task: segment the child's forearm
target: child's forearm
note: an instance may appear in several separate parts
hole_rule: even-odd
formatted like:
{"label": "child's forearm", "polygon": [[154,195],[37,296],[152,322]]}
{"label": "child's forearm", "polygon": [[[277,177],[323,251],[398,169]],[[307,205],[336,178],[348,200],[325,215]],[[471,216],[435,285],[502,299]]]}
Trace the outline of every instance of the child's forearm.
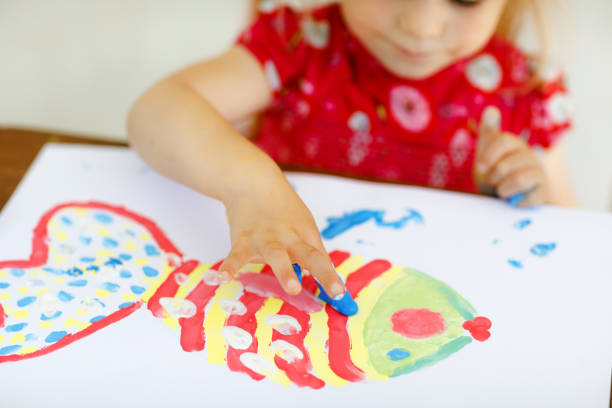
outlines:
{"label": "child's forearm", "polygon": [[187,86],[172,80],[164,80],[156,85],[139,98],[131,110],[128,120],[128,139],[136,151],[154,168],[161,173],[204,194],[220,200],[227,204],[237,196],[256,189],[270,190],[285,180],[279,168],[269,157],[241,135],[199,94]]}

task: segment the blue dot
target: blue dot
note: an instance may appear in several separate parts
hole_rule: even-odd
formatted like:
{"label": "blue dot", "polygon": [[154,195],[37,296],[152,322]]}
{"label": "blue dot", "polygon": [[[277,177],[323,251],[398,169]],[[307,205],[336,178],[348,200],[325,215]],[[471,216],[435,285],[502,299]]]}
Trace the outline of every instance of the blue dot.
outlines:
{"label": "blue dot", "polygon": [[113,220],[112,217],[107,214],[103,213],[95,213],[93,217],[99,222],[104,224],[108,224],[112,223]]}
{"label": "blue dot", "polygon": [[37,335],[33,333],[30,333],[26,335],[26,341],[38,340],[38,336]]}
{"label": "blue dot", "polygon": [[111,238],[107,237],[105,237],[103,241],[103,246],[108,249],[116,248],[118,246],[118,242],[115,240]]}
{"label": "blue dot", "polygon": [[80,260],[81,262],[90,263],[95,261],[95,258],[93,257],[84,257],[80,258]]}
{"label": "blue dot", "polygon": [[147,244],[145,247],[145,251],[148,256],[153,256],[158,255],[160,254],[157,248],[154,246],[150,244]]}
{"label": "blue dot", "polygon": [[392,361],[399,361],[407,358],[411,355],[410,354],[409,352],[403,349],[401,349],[395,348],[387,353],[387,354]]}
{"label": "blue dot", "polygon": [[140,294],[144,293],[146,289],[144,287],[133,285],[135,286],[131,286],[131,291],[135,294]]}
{"label": "blue dot", "polygon": [[124,270],[120,271],[120,277],[123,278],[130,278],[132,277],[132,273],[127,270]]}
{"label": "blue dot", "polygon": [[6,332],[16,332],[20,331],[25,327],[26,327],[28,323],[17,323],[19,324],[14,324],[6,326],[5,329]]}
{"label": "blue dot", "polygon": [[72,268],[67,270],[66,273],[67,275],[75,277],[77,276],[81,276],[84,274],[83,270],[80,269],[76,267],[74,267]]}
{"label": "blue dot", "polygon": [[520,261],[513,259],[511,259],[507,261],[509,265],[517,269],[521,269],[524,267],[522,263]]}
{"label": "blue dot", "polygon": [[0,282],[0,289],[5,289],[9,287],[11,285],[8,283],[4,282]]}
{"label": "blue dot", "polygon": [[110,282],[105,282],[102,284],[102,288],[112,293],[116,292],[120,287],[120,285]]}
{"label": "blue dot", "polygon": [[60,340],[67,335],[67,331],[53,331],[46,337],[45,342],[49,343],[53,343],[58,341]]}
{"label": "blue dot", "polygon": [[552,242],[554,243],[549,243],[547,244],[543,243],[534,245],[530,250],[531,253],[539,257],[545,257],[551,252],[555,250],[557,246],[556,243]]}
{"label": "blue dot", "polygon": [[119,308],[120,309],[128,307],[134,304],[132,303],[134,302],[126,302],[124,303],[123,303],[118,306]]}
{"label": "blue dot", "polygon": [[35,302],[37,298],[36,296],[29,296],[20,299],[17,301],[17,305],[20,307],[24,307],[29,305]]}
{"label": "blue dot", "polygon": [[60,291],[58,294],[58,298],[62,301],[64,302],[68,302],[75,298],[74,297],[74,296],[64,291]]}
{"label": "blue dot", "polygon": [[77,280],[69,282],[68,285],[74,287],[82,287],[87,285],[88,281],[84,279],[80,279],[82,280]]}
{"label": "blue dot", "polygon": [[47,320],[51,320],[60,316],[63,313],[60,311],[56,311],[55,313],[51,315],[42,314],[41,313],[40,320],[46,321]]}
{"label": "blue dot", "polygon": [[105,266],[112,266],[113,268],[116,266],[122,265],[123,263],[120,259],[114,258],[109,258],[109,259],[106,263],[105,261]]}
{"label": "blue dot", "polygon": [[132,256],[128,254],[120,254],[119,257],[124,261],[128,261],[133,258],[132,257]]}
{"label": "blue dot", "polygon": [[64,270],[57,268],[45,267],[41,268],[45,271],[55,275],[62,275],[66,272]]}
{"label": "blue dot", "polygon": [[0,349],[0,355],[8,355],[20,349],[21,347],[21,345],[10,345],[12,346],[8,346],[1,348]]}
{"label": "blue dot", "polygon": [[88,267],[85,269],[88,271],[99,271],[99,267],[95,265],[92,265]]}
{"label": "blue dot", "polygon": [[159,272],[155,269],[151,267],[147,266],[143,266],[142,270],[147,277],[154,277],[159,275]]}
{"label": "blue dot", "polygon": [[15,277],[20,277],[24,276],[25,272],[23,269],[18,269],[16,268],[11,270],[11,274]]}
{"label": "blue dot", "polygon": [[72,225],[72,221],[67,217],[61,217],[61,220],[64,224],[69,226]]}
{"label": "blue dot", "polygon": [[105,318],[107,316],[101,315],[97,315],[99,316],[96,316],[91,319],[90,320],[91,323],[94,323],[101,320]]}
{"label": "blue dot", "polygon": [[520,230],[522,230],[526,228],[533,223],[532,222],[530,219],[523,219],[518,221],[514,224],[514,228]]}
{"label": "blue dot", "polygon": [[87,246],[91,244],[92,238],[90,237],[80,236],[79,239],[83,244]]}

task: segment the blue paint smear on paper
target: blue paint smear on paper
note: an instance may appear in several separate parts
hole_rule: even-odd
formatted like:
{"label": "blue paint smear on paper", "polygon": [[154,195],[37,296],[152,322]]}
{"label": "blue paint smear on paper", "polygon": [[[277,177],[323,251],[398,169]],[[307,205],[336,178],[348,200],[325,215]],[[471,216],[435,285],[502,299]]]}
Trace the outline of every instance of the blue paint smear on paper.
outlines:
{"label": "blue paint smear on paper", "polygon": [[112,293],[116,292],[120,287],[120,285],[110,282],[105,282],[102,284],[102,288]]}
{"label": "blue paint smear on paper", "polygon": [[38,336],[37,335],[33,333],[30,333],[25,336],[26,341],[38,340]]}
{"label": "blue paint smear on paper", "polygon": [[58,317],[62,314],[62,311],[56,311],[55,313],[51,315],[41,314],[40,320],[47,321],[45,320],[50,320],[54,319]]}
{"label": "blue paint smear on paper", "polygon": [[11,270],[11,274],[15,277],[23,277],[25,273],[26,272],[22,269],[21,269],[16,268]]}
{"label": "blue paint smear on paper", "polygon": [[156,247],[150,244],[147,244],[145,247],[145,251],[148,256],[153,256],[160,255],[160,253]]}
{"label": "blue paint smear on paper", "polygon": [[90,237],[80,236],[79,239],[83,244],[87,246],[91,244],[92,238]]}
{"label": "blue paint smear on paper", "polygon": [[117,258],[109,258],[109,260],[105,262],[104,266],[111,266],[114,268],[117,266],[123,265],[123,261]]}
{"label": "blue paint smear on paper", "polygon": [[83,287],[87,285],[88,281],[84,279],[80,279],[82,280],[77,280],[69,282],[68,285],[68,286],[77,287]]}
{"label": "blue paint smear on paper", "polygon": [[121,254],[120,253],[119,258],[124,261],[128,261],[133,258],[132,257],[132,256],[128,254]]}
{"label": "blue paint smear on paper", "polygon": [[72,225],[72,221],[67,217],[63,216],[65,217],[61,217],[61,221],[66,225],[68,226]]}
{"label": "blue paint smear on paper", "polygon": [[55,275],[62,275],[66,272],[64,270],[57,268],[45,267],[41,268],[45,271]]}
{"label": "blue paint smear on paper", "polygon": [[134,302],[126,302],[121,304],[117,307],[120,309],[128,307],[134,304],[132,303]]}
{"label": "blue paint smear on paper", "polygon": [[385,210],[359,210],[345,214],[340,217],[330,217],[327,219],[328,225],[321,234],[324,239],[332,239],[352,228],[367,222],[370,220],[374,220],[377,226],[385,228],[402,229],[410,220],[417,224],[423,224],[424,220],[421,214],[415,210],[409,209],[407,215],[395,221],[384,221]]}
{"label": "blue paint smear on paper", "polygon": [[557,246],[556,243],[552,242],[553,243],[542,243],[534,245],[530,250],[531,253],[541,258],[548,256],[551,252],[555,250]]}
{"label": "blue paint smear on paper", "polygon": [[518,221],[514,224],[514,228],[518,230],[523,230],[532,224],[532,223],[531,219],[525,218],[527,219],[522,219]]}
{"label": "blue paint smear on paper", "polygon": [[521,269],[524,267],[522,263],[522,262],[519,261],[514,259],[510,259],[507,261],[509,265],[517,269]]}
{"label": "blue paint smear on paper", "polygon": [[67,270],[66,273],[68,275],[74,277],[81,276],[85,273],[80,268],[74,267],[72,268]]}
{"label": "blue paint smear on paper", "polygon": [[68,302],[74,299],[74,296],[64,291],[60,291],[58,294],[58,298],[63,302]]}
{"label": "blue paint smear on paper", "polygon": [[95,265],[92,265],[86,268],[87,271],[97,271],[95,272],[99,271],[99,267]]}
{"label": "blue paint smear on paper", "polygon": [[130,287],[131,291],[135,294],[140,294],[144,293],[146,289],[143,287],[134,285]]}
{"label": "blue paint smear on paper", "polygon": [[97,315],[99,316],[96,316],[90,319],[90,322],[93,323],[94,323],[105,318],[107,316],[101,315]]}
{"label": "blue paint smear on paper", "polygon": [[46,337],[45,342],[49,343],[53,343],[58,341],[60,340],[67,335],[67,331],[56,331],[52,332]]}
{"label": "blue paint smear on paper", "polygon": [[93,217],[99,222],[104,224],[108,224],[112,223],[113,220],[112,217],[107,214],[103,213],[95,213]]}
{"label": "blue paint smear on paper", "polygon": [[6,332],[16,332],[20,331],[28,325],[28,323],[23,322],[25,323],[20,323],[9,325],[6,326],[5,329]]}
{"label": "blue paint smear on paper", "polygon": [[95,258],[93,257],[83,257],[79,259],[81,260],[79,261],[87,263],[91,263],[95,261]]}
{"label": "blue paint smear on paper", "polygon": [[399,361],[407,358],[411,355],[408,351],[401,349],[395,348],[387,353],[387,354],[392,361]]}
{"label": "blue paint smear on paper", "polygon": [[17,301],[17,305],[20,307],[24,307],[29,305],[33,303],[37,300],[37,297],[35,296],[27,296],[29,297],[24,297],[22,298]]}
{"label": "blue paint smear on paper", "polygon": [[9,287],[11,285],[8,283],[4,282],[0,282],[0,289],[5,289]]}
{"label": "blue paint smear on paper", "polygon": [[19,345],[11,345],[1,348],[0,349],[0,355],[8,355],[18,350],[23,346]]}
{"label": "blue paint smear on paper", "polygon": [[130,278],[132,277],[132,273],[130,271],[126,270],[121,270],[120,273],[120,277],[123,278]]}
{"label": "blue paint smear on paper", "polygon": [[147,277],[154,277],[159,275],[159,272],[155,269],[151,267],[147,266],[143,266],[142,269],[144,273]]}
{"label": "blue paint smear on paper", "polygon": [[105,237],[102,244],[104,248],[108,249],[112,249],[117,247],[118,246],[118,242],[115,240],[111,238],[107,237]]}

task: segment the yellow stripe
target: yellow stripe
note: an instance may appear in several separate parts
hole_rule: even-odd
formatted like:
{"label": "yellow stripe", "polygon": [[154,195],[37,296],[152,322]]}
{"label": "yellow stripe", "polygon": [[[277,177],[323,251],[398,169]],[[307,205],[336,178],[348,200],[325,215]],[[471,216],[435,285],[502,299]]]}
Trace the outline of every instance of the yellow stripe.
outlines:
{"label": "yellow stripe", "polygon": [[146,284],[150,286],[148,288],[141,297],[142,302],[147,302],[159,287],[163,282],[167,279],[171,272],[176,269],[172,267],[166,262],[164,262],[163,271],[158,278],[154,280],[148,277],[144,276],[140,279]]}
{"label": "yellow stripe", "polygon": [[224,327],[227,315],[221,308],[218,300],[222,298],[235,298],[243,286],[238,281],[232,281],[217,289],[215,296],[205,317],[204,328],[206,337],[208,356],[208,362],[215,364],[225,364],[226,347],[224,339],[220,330]]}
{"label": "yellow stripe", "polygon": [[[275,352],[269,348],[272,340],[273,328],[265,323],[264,319],[266,316],[278,313],[283,304],[282,300],[275,298],[267,298],[262,307],[255,315],[257,326],[255,333],[255,337],[258,342],[258,354],[269,361],[274,365]],[[282,370],[279,369],[275,375],[268,378],[282,385],[287,386],[291,384],[291,381]]]}
{"label": "yellow stripe", "polygon": [[376,303],[385,290],[397,281],[401,277],[403,269],[401,266],[394,266],[379,277],[375,279],[367,286],[362,290],[355,300],[359,308],[359,313],[348,319],[348,330],[351,341],[350,357],[354,364],[361,368],[365,373],[367,378],[385,380],[389,377],[381,374],[371,365],[368,350],[364,343],[364,331],[365,323]]}
{"label": "yellow stripe", "polygon": [[357,255],[355,255],[350,257],[337,267],[336,270],[343,280],[346,281],[348,274],[352,273],[362,266],[364,262],[364,258]]}
{"label": "yellow stripe", "polygon": [[329,330],[327,324],[328,319],[325,310],[310,314],[311,322],[311,327],[304,340],[304,343],[312,363],[314,373],[322,380],[331,385],[338,386],[346,385],[347,381],[337,376],[331,369],[329,365],[329,360],[327,352],[324,347],[328,340],[329,334]]}
{"label": "yellow stripe", "polygon": [[38,351],[38,348],[31,346],[26,346],[19,350],[18,354],[22,355],[34,353],[34,352]]}
{"label": "yellow stripe", "polygon": [[176,298],[184,299],[195,285],[201,280],[204,273],[209,269],[211,265],[207,263],[203,264],[199,264],[189,275],[187,280],[184,285],[181,286],[180,285],[175,297]]}

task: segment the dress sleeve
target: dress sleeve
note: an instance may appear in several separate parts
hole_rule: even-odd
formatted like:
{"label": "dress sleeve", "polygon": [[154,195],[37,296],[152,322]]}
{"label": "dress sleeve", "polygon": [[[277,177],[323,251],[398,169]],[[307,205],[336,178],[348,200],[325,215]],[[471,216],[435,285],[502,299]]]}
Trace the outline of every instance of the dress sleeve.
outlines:
{"label": "dress sleeve", "polygon": [[237,43],[245,48],[261,63],[271,90],[275,95],[280,94],[294,80],[303,72],[307,54],[307,48],[303,41],[299,15],[289,8],[282,7],[269,12],[261,12],[255,21],[240,36]]}

